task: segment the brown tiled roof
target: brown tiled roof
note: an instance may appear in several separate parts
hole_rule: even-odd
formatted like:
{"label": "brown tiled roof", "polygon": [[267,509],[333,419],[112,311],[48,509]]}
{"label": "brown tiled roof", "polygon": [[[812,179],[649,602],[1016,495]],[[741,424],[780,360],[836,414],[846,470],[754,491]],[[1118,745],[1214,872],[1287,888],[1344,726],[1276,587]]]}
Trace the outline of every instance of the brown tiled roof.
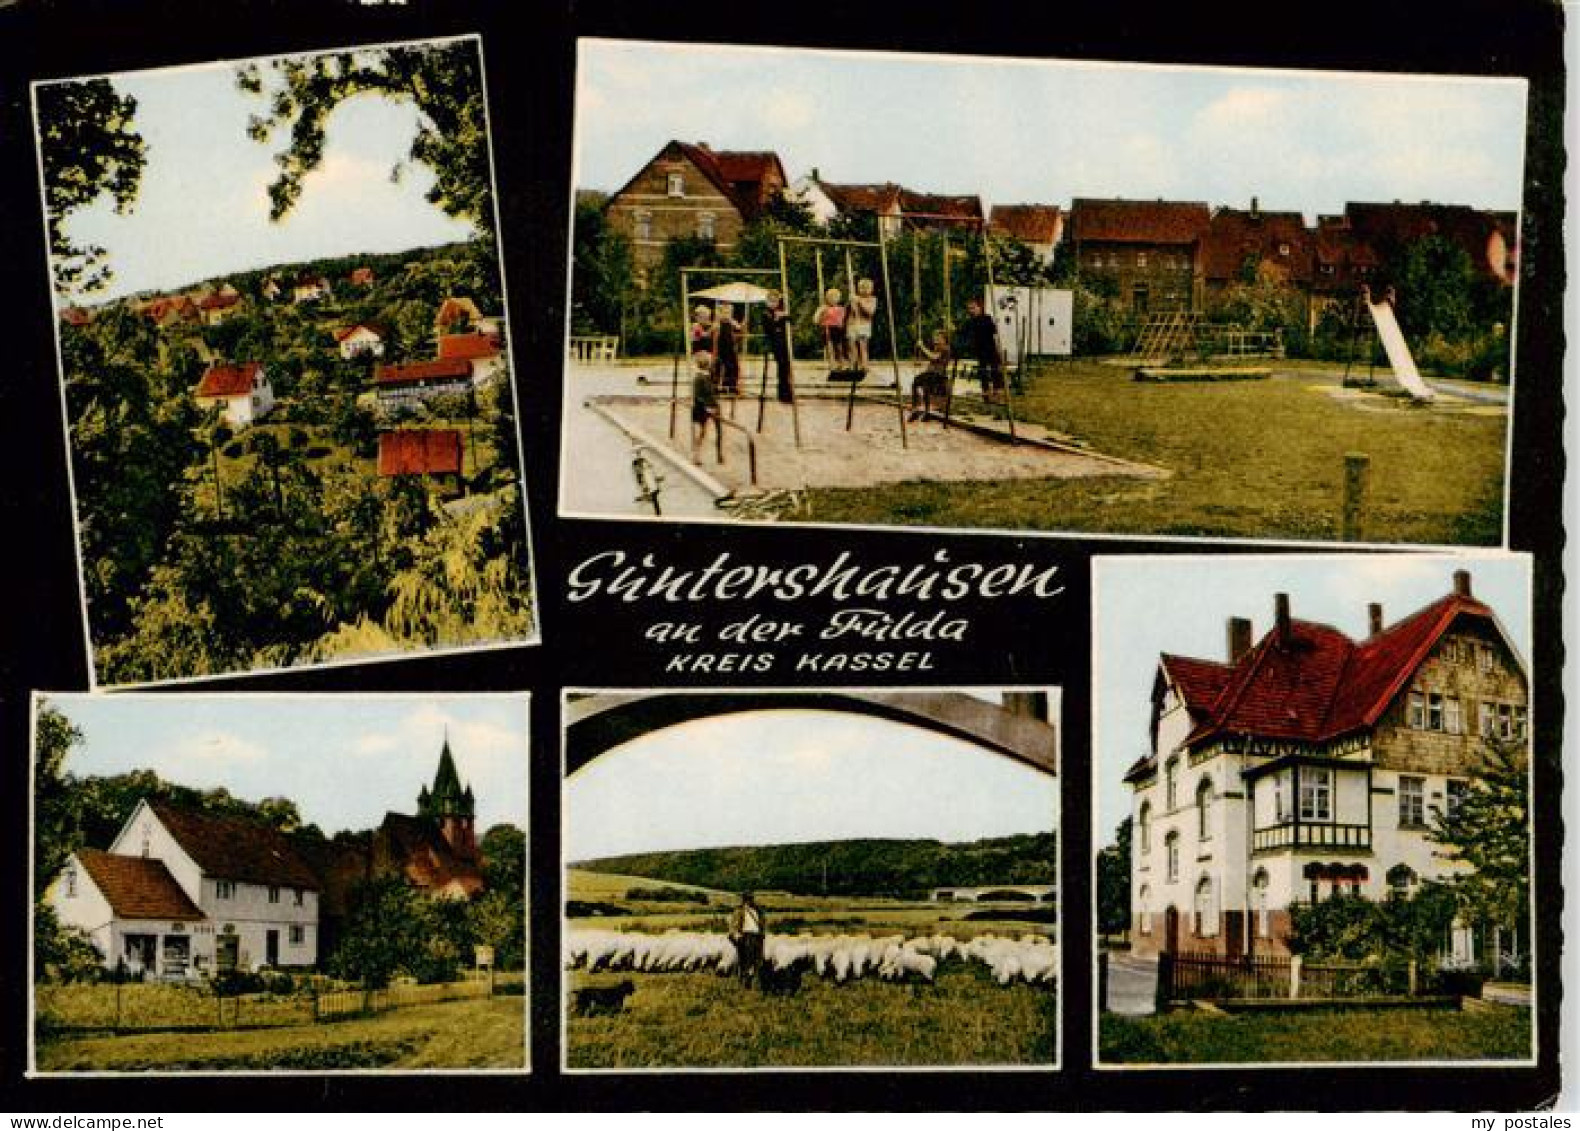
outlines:
{"label": "brown tiled roof", "polygon": [[1069,219],[1069,238],[1082,242],[1140,243],[1156,244],[1193,244],[1205,234],[1210,220],[1210,212],[1206,203],[1078,198],[1073,201]]}
{"label": "brown tiled roof", "polygon": [[980,198],[974,195],[956,195],[925,193],[902,188],[900,192],[900,204],[903,212],[909,216],[914,215],[922,225],[932,222],[956,220],[979,223],[983,220],[983,210]]}
{"label": "brown tiled roof", "polygon": [[97,849],[79,848],[74,855],[110,905],[116,917],[124,919],[151,919],[192,922],[205,920],[205,915],[190,899],[162,861],[138,856],[114,855]]}
{"label": "brown tiled roof", "polygon": [[200,310],[221,310],[237,305],[241,300],[239,294],[215,292],[203,297],[197,304]]}
{"label": "brown tiled roof", "polygon": [[349,276],[349,281],[354,284],[365,285],[373,283],[375,278],[372,268],[364,266],[353,269]]}
{"label": "brown tiled roof", "polygon": [[461,432],[451,429],[410,429],[380,433],[378,467],[380,476],[414,474],[459,474],[462,466]]}
{"label": "brown tiled roof", "polygon": [[465,379],[470,377],[471,371],[469,363],[461,359],[442,359],[378,366],[375,371],[375,382],[381,385],[410,384],[430,380]]}
{"label": "brown tiled roof", "polygon": [[873,184],[836,184],[817,180],[819,187],[841,212],[852,213],[889,213],[899,208],[902,189],[895,183]]}
{"label": "brown tiled roof", "polygon": [[389,864],[400,869],[409,881],[424,889],[439,890],[456,883],[469,896],[483,889],[484,881],[477,861],[464,858],[454,851],[431,820],[388,812],[379,833],[386,839],[390,856]]}
{"label": "brown tiled roof", "polygon": [[250,362],[237,365],[213,365],[204,373],[197,390],[197,397],[232,397],[246,395],[252,391],[254,377],[262,367],[260,363]]}
{"label": "brown tiled roof", "polygon": [[996,205],[992,208],[989,223],[990,231],[1029,243],[1052,243],[1059,234],[1062,213],[1058,206],[1038,204],[1017,204],[1013,205]]}
{"label": "brown tiled roof", "polygon": [[708,149],[722,176],[742,199],[755,209],[765,203],[771,190],[767,187],[770,181],[774,182],[774,187],[783,186],[787,181],[778,155],[770,151],[715,151]]}
{"label": "brown tiled roof", "polygon": [[316,876],[287,835],[261,822],[197,813],[175,808],[163,802],[150,802],[150,808],[186,853],[211,877],[260,884],[297,887],[317,891],[320,884]]}
{"label": "brown tiled roof", "polygon": [[[1237,278],[1247,258],[1253,256],[1282,268],[1291,280],[1305,282],[1311,275],[1313,236],[1299,212],[1253,212],[1221,207],[1213,214],[1201,244],[1204,275],[1208,280],[1231,281]],[[1289,253],[1280,255],[1279,247],[1286,247]]]}
{"label": "brown tiled roof", "polygon": [[63,309],[60,314],[61,320],[73,326],[85,326],[91,323],[92,317],[88,311],[76,306]]}
{"label": "brown tiled roof", "polygon": [[438,346],[438,357],[442,360],[463,360],[486,359],[497,357],[500,352],[499,339],[494,335],[471,333],[447,335],[441,337]]}

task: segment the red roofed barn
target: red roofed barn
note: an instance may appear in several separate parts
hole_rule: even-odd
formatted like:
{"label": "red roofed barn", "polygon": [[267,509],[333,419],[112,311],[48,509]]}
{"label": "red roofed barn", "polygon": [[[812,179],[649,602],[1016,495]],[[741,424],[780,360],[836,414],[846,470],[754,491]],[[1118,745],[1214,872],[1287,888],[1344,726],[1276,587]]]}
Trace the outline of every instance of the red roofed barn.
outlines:
{"label": "red roofed barn", "polygon": [[407,429],[379,433],[378,471],[381,477],[415,474],[420,475],[460,475],[462,468],[462,447],[460,431],[452,429]]}
{"label": "red roofed barn", "polygon": [[[1232,617],[1225,661],[1162,655],[1153,681],[1150,752],[1130,767],[1125,779],[1132,789],[1132,941],[1135,952],[1191,951],[1285,953],[1291,904],[1350,893],[1378,900],[1464,869],[1428,839],[1431,812],[1456,806],[1482,770],[1486,739],[1524,740],[1529,686],[1524,666],[1491,609],[1472,595],[1470,574],[1457,571],[1453,592],[1386,628],[1380,605],[1369,606],[1370,635],[1356,641],[1333,627],[1292,618],[1287,596],[1277,595],[1273,628],[1252,647],[1250,621]],[[1456,927],[1444,948],[1461,961],[1477,957],[1473,932]]]}

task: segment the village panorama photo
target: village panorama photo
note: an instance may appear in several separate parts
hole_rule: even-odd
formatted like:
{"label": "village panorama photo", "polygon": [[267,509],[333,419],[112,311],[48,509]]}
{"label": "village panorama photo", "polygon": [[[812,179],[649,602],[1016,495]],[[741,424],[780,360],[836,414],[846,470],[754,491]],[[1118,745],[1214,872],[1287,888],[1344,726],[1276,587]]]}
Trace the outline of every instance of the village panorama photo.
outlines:
{"label": "village panorama photo", "polygon": [[1503,545],[1527,93],[1523,79],[1193,68],[584,39],[578,49],[561,514],[695,521],[765,521],[1380,544]]}
{"label": "village panorama photo", "polygon": [[537,636],[479,40],[475,36],[54,81],[33,86],[86,631],[95,686],[130,685],[536,641]]}
{"label": "village panorama photo", "polygon": [[1058,689],[968,689],[567,692],[563,807],[565,1067],[571,1071],[1056,1067],[1060,999]]}
{"label": "village panorama photo", "polygon": [[1098,558],[1095,578],[1096,884],[1099,1061],[1104,1065],[1535,1062],[1531,797],[1531,758],[1558,755],[1531,745],[1531,561],[1525,555],[1477,553],[1460,556]]}
{"label": "village panorama photo", "polygon": [[36,695],[34,699],[32,1066],[33,1074],[425,1070],[522,1071],[526,1066],[527,699],[525,695]]}

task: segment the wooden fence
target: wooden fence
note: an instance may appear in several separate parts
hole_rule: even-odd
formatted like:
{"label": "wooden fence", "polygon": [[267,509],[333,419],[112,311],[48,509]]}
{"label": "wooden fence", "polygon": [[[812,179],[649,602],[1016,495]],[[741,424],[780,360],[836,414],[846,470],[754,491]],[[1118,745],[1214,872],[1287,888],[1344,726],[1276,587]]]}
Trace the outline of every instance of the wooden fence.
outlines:
{"label": "wooden fence", "polygon": [[398,985],[376,990],[354,989],[328,991],[318,994],[314,1000],[314,1019],[321,1021],[352,1015],[383,1012],[397,1008],[492,996],[493,983],[484,977],[457,982],[420,985]]}
{"label": "wooden fence", "polygon": [[1186,1000],[1361,1000],[1369,998],[1411,996],[1419,992],[1415,962],[1382,964],[1304,962],[1301,958],[1252,955],[1229,957],[1209,952],[1178,952],[1159,955],[1157,992],[1159,1005]]}

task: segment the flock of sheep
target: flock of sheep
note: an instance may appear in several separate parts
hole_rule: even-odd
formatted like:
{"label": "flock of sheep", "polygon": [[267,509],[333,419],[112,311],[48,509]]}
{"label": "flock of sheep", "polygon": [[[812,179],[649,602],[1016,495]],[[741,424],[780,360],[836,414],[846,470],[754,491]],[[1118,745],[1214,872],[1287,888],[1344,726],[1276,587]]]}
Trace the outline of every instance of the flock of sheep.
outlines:
{"label": "flock of sheep", "polygon": [[[910,938],[900,935],[771,934],[764,942],[764,965],[774,971],[805,970],[839,984],[869,976],[892,982],[933,982],[939,964],[954,959],[985,964],[995,982],[1004,987],[1016,982],[1051,987],[1057,982],[1058,948],[1044,936],[1027,934],[1012,938],[984,934],[966,941],[939,934]],[[566,968],[599,972],[610,971],[735,973],[737,959],[735,948],[724,934],[673,930],[660,934],[593,928],[568,928],[563,942]]]}

